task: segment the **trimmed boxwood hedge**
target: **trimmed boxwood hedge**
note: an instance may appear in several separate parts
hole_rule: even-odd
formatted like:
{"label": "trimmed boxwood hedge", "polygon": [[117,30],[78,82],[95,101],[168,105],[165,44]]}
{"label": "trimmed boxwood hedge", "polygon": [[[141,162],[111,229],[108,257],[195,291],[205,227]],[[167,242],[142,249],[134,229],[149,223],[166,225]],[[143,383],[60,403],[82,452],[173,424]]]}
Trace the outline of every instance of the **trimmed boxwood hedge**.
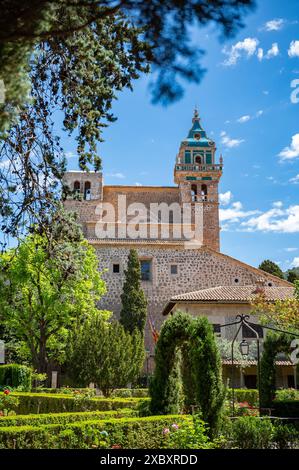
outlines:
{"label": "trimmed boxwood hedge", "polygon": [[15,364],[8,364],[4,365],[0,365],[0,390],[7,386],[20,389],[24,391],[30,391],[32,386],[32,370],[28,367],[23,365]]}
{"label": "trimmed boxwood hedge", "polygon": [[89,411],[85,412],[63,413],[32,414],[30,415],[16,415],[0,417],[0,426],[1,428],[9,426],[39,426],[47,424],[67,424],[75,422],[114,418],[127,417],[137,415],[137,411],[125,408],[117,411]]}
{"label": "trimmed boxwood hedge", "polygon": [[[116,389],[111,392],[111,397],[132,398],[141,398],[148,397],[149,393],[147,388],[137,388],[135,389],[123,388],[121,389]],[[70,394],[75,391],[84,392],[95,393],[95,389],[85,388],[76,388],[66,387],[58,389],[50,388],[45,388],[33,389],[32,392],[37,393],[65,394]]]}
{"label": "trimmed boxwood hedge", "polygon": [[274,400],[273,403],[273,410],[272,414],[278,417],[299,418],[299,400]]}
{"label": "trimmed boxwood hedge", "polygon": [[4,428],[0,428],[0,448],[5,449],[11,449],[15,448],[20,449],[69,449],[104,448],[110,448],[117,445],[122,448],[133,449],[139,448],[146,449],[151,448],[155,449],[160,448],[167,447],[167,442],[163,432],[163,428],[168,428],[174,423],[179,424],[191,418],[181,415],[169,415],[165,416],[154,416],[142,418],[124,418],[105,420],[93,420],[70,424],[66,426],[57,424],[38,426],[13,426]]}
{"label": "trimmed boxwood hedge", "polygon": [[101,411],[117,410],[123,408],[136,408],[146,399],[136,398],[83,398],[70,396],[66,394],[50,394],[24,393],[14,392],[13,395],[18,397],[19,401],[19,405],[17,409],[17,414],[53,413],[73,412],[84,411],[92,411],[96,410]]}

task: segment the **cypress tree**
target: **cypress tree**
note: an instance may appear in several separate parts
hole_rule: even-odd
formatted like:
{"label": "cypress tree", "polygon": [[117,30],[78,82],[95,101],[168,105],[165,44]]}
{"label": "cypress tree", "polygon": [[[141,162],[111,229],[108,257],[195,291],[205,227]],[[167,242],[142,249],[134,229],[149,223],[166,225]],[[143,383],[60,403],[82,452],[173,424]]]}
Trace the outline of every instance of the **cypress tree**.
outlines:
{"label": "cypress tree", "polygon": [[147,300],[141,286],[141,270],[140,263],[137,252],[136,250],[132,249],[129,255],[127,268],[125,272],[125,280],[121,297],[122,303],[122,309],[120,315],[120,322],[128,332],[132,333],[137,328],[143,335],[145,326],[147,310]]}

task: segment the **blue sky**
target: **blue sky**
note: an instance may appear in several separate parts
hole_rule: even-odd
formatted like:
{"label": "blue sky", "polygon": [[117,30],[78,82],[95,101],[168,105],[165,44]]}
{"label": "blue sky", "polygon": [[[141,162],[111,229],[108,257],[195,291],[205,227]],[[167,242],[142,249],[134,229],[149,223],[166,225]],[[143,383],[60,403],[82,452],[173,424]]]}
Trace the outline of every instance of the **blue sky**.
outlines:
{"label": "blue sky", "polygon": [[[184,98],[168,107],[151,104],[151,97],[148,88],[149,77],[144,77],[135,83],[134,91],[121,93],[113,108],[118,120],[104,131],[105,142],[98,147],[103,160],[105,184],[173,185],[173,166],[180,142],[186,135],[190,127],[194,106],[198,105],[203,126],[216,143],[218,156],[222,153],[224,158],[224,171],[220,186],[221,200],[221,251],[256,266],[265,258],[270,258],[286,269],[299,264],[299,45],[299,5],[297,0],[280,1],[258,0],[257,9],[245,18],[246,27],[232,40],[224,43],[219,38],[219,33],[211,27],[195,32],[194,40],[207,51],[202,61],[207,71],[200,85],[186,84]],[[63,142],[69,157],[69,169],[76,169],[75,142],[69,138]],[[294,88],[290,87],[293,81],[298,80]]]}

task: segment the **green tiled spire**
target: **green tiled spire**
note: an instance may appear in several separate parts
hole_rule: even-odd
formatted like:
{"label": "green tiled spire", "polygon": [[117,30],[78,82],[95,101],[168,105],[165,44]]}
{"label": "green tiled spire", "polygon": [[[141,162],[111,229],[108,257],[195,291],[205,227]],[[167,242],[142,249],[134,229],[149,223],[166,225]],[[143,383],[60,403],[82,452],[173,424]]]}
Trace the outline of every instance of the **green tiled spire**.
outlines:
{"label": "green tiled spire", "polygon": [[201,124],[199,114],[197,108],[195,108],[193,117],[192,122],[192,126],[190,130],[189,131],[187,138],[183,140],[183,143],[185,143],[185,145],[202,147],[206,147],[214,145],[214,142],[210,139],[208,138],[206,133]]}

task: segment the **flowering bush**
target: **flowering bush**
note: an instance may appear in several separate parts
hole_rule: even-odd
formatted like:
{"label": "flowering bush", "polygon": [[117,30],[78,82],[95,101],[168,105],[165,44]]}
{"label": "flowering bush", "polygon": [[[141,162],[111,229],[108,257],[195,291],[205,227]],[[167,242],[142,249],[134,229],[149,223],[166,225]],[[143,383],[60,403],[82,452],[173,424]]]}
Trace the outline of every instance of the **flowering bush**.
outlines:
{"label": "flowering bush", "polygon": [[17,397],[11,395],[11,393],[9,389],[4,389],[4,390],[2,394],[0,394],[0,416],[6,416],[11,414],[15,414],[15,412],[19,404],[19,401]]}
{"label": "flowering bush", "polygon": [[258,408],[251,405],[247,402],[243,402],[239,403],[236,403],[235,406],[235,410],[237,415],[242,416],[257,416],[259,415],[259,411]]}
{"label": "flowering bush", "polygon": [[203,420],[198,416],[194,414],[191,419],[180,425],[174,423],[168,428],[164,428],[162,432],[165,440],[165,448],[188,449],[207,449],[214,448],[215,444],[212,443],[207,435],[207,427]]}

